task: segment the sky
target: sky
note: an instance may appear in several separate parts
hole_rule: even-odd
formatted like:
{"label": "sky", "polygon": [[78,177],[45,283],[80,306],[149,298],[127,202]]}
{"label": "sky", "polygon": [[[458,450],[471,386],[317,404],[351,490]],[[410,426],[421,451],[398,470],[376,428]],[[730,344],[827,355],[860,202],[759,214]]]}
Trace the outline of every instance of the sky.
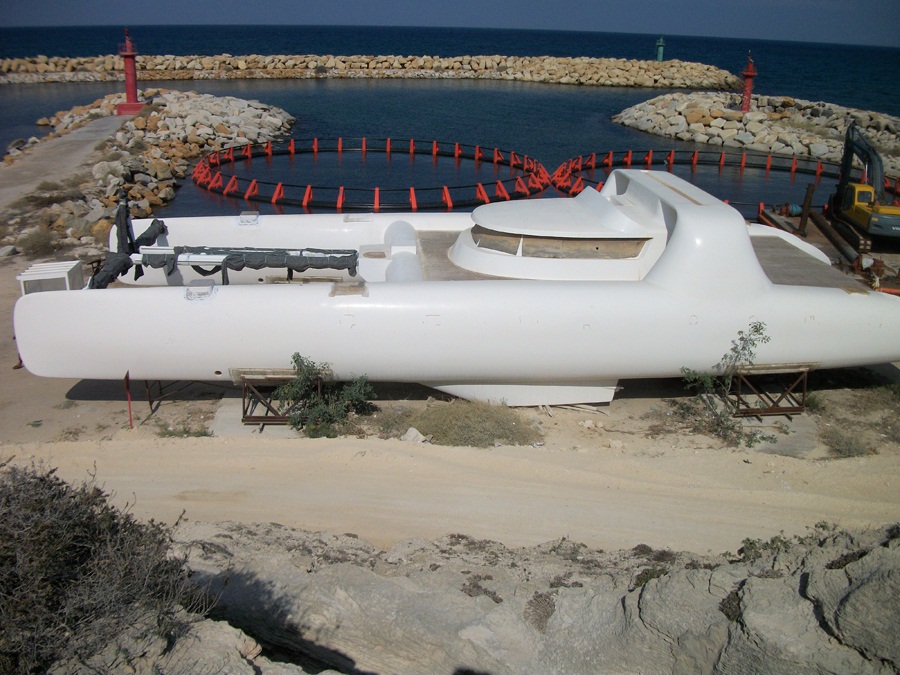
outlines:
{"label": "sky", "polygon": [[900,47],[900,0],[465,0],[32,0],[0,0],[0,26],[155,25],[279,24],[284,25],[374,25],[539,29],[710,36]]}

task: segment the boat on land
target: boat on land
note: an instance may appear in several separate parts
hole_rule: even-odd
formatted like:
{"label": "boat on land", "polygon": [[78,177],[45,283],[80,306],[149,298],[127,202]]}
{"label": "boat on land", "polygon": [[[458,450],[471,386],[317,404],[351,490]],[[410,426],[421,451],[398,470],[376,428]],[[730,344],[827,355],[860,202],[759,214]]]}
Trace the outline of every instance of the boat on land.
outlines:
{"label": "boat on land", "polygon": [[334,379],[420,383],[457,396],[522,405],[610,402],[622,379],[680,377],[684,368],[709,372],[729,349],[739,332],[760,321],[770,341],[756,347],[757,368],[800,370],[878,364],[900,360],[900,298],[875,292],[835,269],[817,248],[785,232],[746,222],[736,210],[675,175],[657,171],[615,170],[600,191],[586,190],[575,197],[486,204],[469,213],[393,213],[225,216],[133,221],[133,231],[153,230],[146,236],[110,236],[121,266],[117,287],[33,293],[18,299],[13,318],[23,364],[38,376],[77,378],[228,381],[259,373],[289,375],[293,353],[330,366]]}

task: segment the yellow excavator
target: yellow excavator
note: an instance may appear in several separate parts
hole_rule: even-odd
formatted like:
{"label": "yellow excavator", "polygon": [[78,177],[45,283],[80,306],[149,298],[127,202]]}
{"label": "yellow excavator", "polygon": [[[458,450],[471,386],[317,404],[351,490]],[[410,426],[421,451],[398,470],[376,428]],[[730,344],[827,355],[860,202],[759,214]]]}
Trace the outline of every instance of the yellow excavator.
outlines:
{"label": "yellow excavator", "polygon": [[[833,215],[839,219],[849,223],[871,235],[886,237],[900,237],[900,206],[894,205],[885,197],[885,184],[883,164],[880,156],[852,121],[847,128],[840,174],[837,190],[832,200]],[[851,177],[854,156],[863,163],[863,182],[852,182]]]}

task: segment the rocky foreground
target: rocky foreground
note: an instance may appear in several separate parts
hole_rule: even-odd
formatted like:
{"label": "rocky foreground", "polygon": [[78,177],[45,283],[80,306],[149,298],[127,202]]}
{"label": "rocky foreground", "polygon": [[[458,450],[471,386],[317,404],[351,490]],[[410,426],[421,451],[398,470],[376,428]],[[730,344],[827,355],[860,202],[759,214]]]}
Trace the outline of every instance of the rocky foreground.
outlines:
{"label": "rocky foreground", "polygon": [[629,108],[613,117],[613,121],[655,135],[740,151],[803,157],[839,163],[843,155],[844,136],[849,122],[855,122],[875,148],[880,152],[888,175],[900,177],[900,119],[886,114],[857,110],[829,103],[807,101],[784,96],[753,96],[749,112],[740,112],[740,95],[712,92],[666,94]]}
{"label": "rocky foreground", "polygon": [[[431,56],[361,55],[345,56],[323,55],[257,55],[235,56],[225,54],[213,56],[140,55],[135,58],[140,80],[364,78],[394,79],[399,78],[484,79],[596,86],[714,89],[734,89],[740,81],[728,72],[708,65],[677,60],[656,61],[579,57],[521,57],[490,55],[443,57]],[[0,83],[68,82],[75,81],[108,81],[122,79],[124,63],[121,56],[103,56],[76,58],[40,56],[0,60]]]}
{"label": "rocky foreground", "polygon": [[[232,625],[204,621],[167,653],[161,640],[128,661],[130,672],[179,672],[188,666],[194,672],[303,673],[302,667],[272,662],[260,653],[259,641],[294,660],[311,657],[323,666],[354,673],[786,673],[896,673],[900,660],[900,526],[852,534],[821,525],[802,538],[747,541],[739,553],[707,557],[640,546],[628,551],[602,552],[566,539],[528,548],[511,550],[496,542],[452,534],[436,541],[406,541],[385,552],[351,535],[303,532],[276,525],[181,523],[175,533],[198,583],[207,584],[220,597],[214,614]],[[94,666],[125,653],[121,646],[99,656]]]}

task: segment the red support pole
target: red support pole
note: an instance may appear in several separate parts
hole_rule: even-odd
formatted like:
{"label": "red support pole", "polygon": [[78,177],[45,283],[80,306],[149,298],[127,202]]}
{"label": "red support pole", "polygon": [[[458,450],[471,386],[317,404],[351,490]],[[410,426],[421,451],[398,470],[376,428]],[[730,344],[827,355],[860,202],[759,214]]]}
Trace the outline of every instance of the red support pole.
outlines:
{"label": "red support pole", "polygon": [[380,209],[380,188],[375,186],[374,191],[374,211],[379,213]]}
{"label": "red support pole", "polygon": [[391,155],[391,139],[387,137],[386,142],[386,149],[385,151],[387,155]]}
{"label": "red support pole", "polygon": [[632,163],[632,150],[628,150],[623,160],[623,165],[629,168],[630,168]]}
{"label": "red support pole", "polygon": [[410,139],[409,144],[409,154],[412,155],[415,153],[415,144],[414,139]]}
{"label": "red support pole", "polygon": [[295,153],[295,140],[292,138],[289,143],[288,150],[289,148],[289,153],[291,157],[294,157]]}
{"label": "red support pole", "polygon": [[317,155],[318,151],[318,139],[314,137],[313,141],[313,145],[312,147],[314,156],[315,155]]}
{"label": "red support pole", "polygon": [[364,136],[361,140],[361,151],[363,155],[365,155],[367,151],[367,144],[366,139]]}
{"label": "red support pole", "polygon": [[342,153],[342,138],[340,137],[338,138],[337,147],[337,151],[340,156]]}
{"label": "red support pole", "polygon": [[696,150],[692,153],[691,162],[692,167],[696,167],[698,162],[699,154]]}
{"label": "red support pole", "polygon": [[725,152],[720,153],[719,166],[720,171],[724,168],[725,160]]}
{"label": "red support pole", "polygon": [[435,140],[432,145],[432,155],[433,157],[437,157],[439,152],[439,149],[438,142]]}

